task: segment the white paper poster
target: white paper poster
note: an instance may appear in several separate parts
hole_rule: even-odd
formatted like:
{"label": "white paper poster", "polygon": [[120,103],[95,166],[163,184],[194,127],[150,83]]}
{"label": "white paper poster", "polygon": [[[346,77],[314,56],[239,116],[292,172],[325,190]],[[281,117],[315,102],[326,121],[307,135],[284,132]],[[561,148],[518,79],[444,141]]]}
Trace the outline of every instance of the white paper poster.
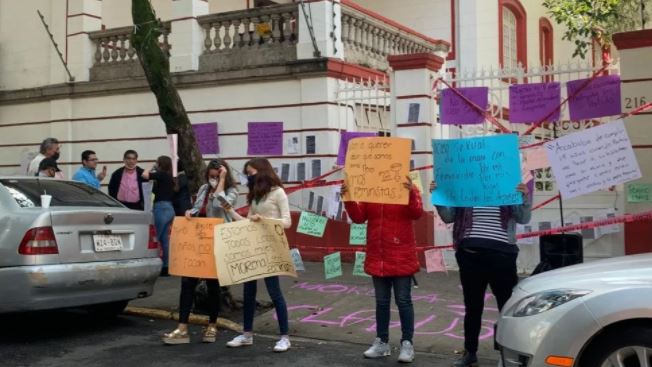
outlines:
{"label": "white paper poster", "polygon": [[178,172],[177,171],[177,163],[179,159],[178,156],[178,135],[176,134],[168,134],[167,137],[167,141],[169,146],[170,156],[171,160],[172,158],[172,167],[173,177],[177,177]]}
{"label": "white paper poster", "polygon": [[629,138],[622,120],[618,120],[575,133],[567,135],[545,144],[553,172],[558,186],[564,199],[567,199],[590,193],[618,184],[631,181],[641,177],[641,173]]}

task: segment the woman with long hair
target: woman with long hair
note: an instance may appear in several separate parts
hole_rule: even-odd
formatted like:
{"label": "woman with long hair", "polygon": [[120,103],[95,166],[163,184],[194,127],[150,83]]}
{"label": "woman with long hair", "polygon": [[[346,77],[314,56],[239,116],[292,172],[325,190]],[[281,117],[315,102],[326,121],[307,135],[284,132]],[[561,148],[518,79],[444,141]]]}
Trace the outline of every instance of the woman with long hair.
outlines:
{"label": "woman with long hair", "polygon": [[[185,212],[186,218],[199,217],[223,218],[226,223],[231,222],[232,218],[221,205],[221,200],[226,201],[230,206],[234,206],[238,196],[238,192],[233,181],[229,165],[222,159],[214,159],[208,165],[205,176],[205,183],[199,188],[196,200],[192,208]],[[164,344],[186,344],[190,342],[188,330],[188,323],[190,312],[194,302],[195,290],[200,279],[192,277],[182,277],[181,286],[178,327],[173,331],[164,335],[163,340]],[[219,313],[220,301],[220,285],[218,279],[205,279],[208,292],[209,323],[202,336],[202,341],[206,343],[212,343],[216,341],[217,333],[216,321]]]}
{"label": "woman with long hair", "polygon": [[172,172],[172,161],[170,157],[166,156],[159,156],[155,165],[151,168],[145,170],[142,174],[143,180],[151,180],[155,181],[153,189],[154,199],[153,212],[155,225],[158,239],[163,249],[163,267],[161,271],[161,276],[168,276],[169,244],[169,229],[175,215],[173,204],[174,193],[175,189],[175,182]]}
{"label": "woman with long hair", "polygon": [[[253,158],[244,164],[244,171],[247,175],[248,187],[247,202],[250,206],[247,218],[252,221],[258,221],[264,218],[281,219],[284,228],[290,228],[291,220],[288,198],[284,190],[280,179],[267,159],[263,158]],[[272,350],[276,352],[286,352],[291,346],[288,333],[289,329],[287,306],[281,289],[278,276],[272,276],[264,279],[267,290],[275,308],[281,337]],[[230,347],[239,347],[253,345],[253,324],[256,305],[257,280],[244,283],[244,329],[244,333],[236,337],[226,344]],[[236,221],[245,219],[236,213],[231,205],[223,204]]]}

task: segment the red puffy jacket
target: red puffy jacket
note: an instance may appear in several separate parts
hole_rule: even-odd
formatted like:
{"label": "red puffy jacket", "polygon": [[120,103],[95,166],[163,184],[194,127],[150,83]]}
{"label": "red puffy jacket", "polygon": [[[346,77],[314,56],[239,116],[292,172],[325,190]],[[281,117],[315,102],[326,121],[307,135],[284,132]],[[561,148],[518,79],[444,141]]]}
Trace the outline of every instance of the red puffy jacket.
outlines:
{"label": "red puffy jacket", "polygon": [[412,222],[420,218],[423,212],[422,200],[418,190],[414,187],[409,194],[409,203],[405,205],[345,202],[346,210],[353,223],[363,223],[367,220],[367,240],[366,249],[365,272],[370,275],[379,277],[402,276],[410,276],[419,271],[420,265],[417,257],[415,236]]}

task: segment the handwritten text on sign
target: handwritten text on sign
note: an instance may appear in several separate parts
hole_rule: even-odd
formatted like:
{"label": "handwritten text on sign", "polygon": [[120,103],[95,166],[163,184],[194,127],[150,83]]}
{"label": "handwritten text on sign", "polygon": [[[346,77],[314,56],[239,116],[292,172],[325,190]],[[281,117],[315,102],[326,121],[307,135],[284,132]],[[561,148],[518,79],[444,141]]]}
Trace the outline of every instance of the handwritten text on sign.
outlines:
{"label": "handwritten text on sign", "polygon": [[[588,79],[575,80],[567,82],[567,91],[569,98],[569,105],[570,119],[574,121],[609,116],[619,115],[621,112],[621,84],[619,75],[609,75],[596,78],[587,84]],[[579,91],[584,84],[587,87]]]}
{"label": "handwritten text on sign", "polygon": [[213,228],[217,225],[223,223],[223,218],[196,218],[188,219],[184,217],[175,217],[172,227],[170,242],[170,265],[169,272],[174,275],[191,277],[216,279],[217,277],[214,254],[213,238],[214,232]]}
{"label": "handwritten text on sign", "polygon": [[213,122],[214,123],[208,123],[194,124],[192,125],[195,137],[197,143],[201,154],[219,154],[218,133],[218,128],[217,123]]}
{"label": "handwritten text on sign", "polygon": [[627,187],[627,198],[628,202],[632,203],[643,202],[652,202],[652,184],[629,184]]}
{"label": "handwritten text on sign", "polygon": [[[485,121],[484,112],[488,107],[488,87],[467,87],[463,88],[458,88],[457,92],[450,88],[442,91],[440,119],[442,124],[479,124]],[[462,95],[467,99],[479,107],[482,111],[478,110],[464,99],[458,93]]]}
{"label": "handwritten text on sign", "polygon": [[437,205],[457,207],[490,206],[522,204],[522,195],[515,190],[521,179],[520,161],[518,147],[518,137],[512,133],[494,136],[460,139],[433,140],[434,170],[435,180],[438,186],[431,196],[432,204]]}
{"label": "handwritten text on sign", "polygon": [[283,122],[248,122],[248,154],[253,155],[279,155],[283,154]]}
{"label": "handwritten text on sign", "polygon": [[375,138],[361,138],[353,139],[349,143],[345,165],[345,174],[349,189],[344,201],[355,201],[375,203],[400,204],[407,204],[409,200],[409,193],[403,185],[409,172],[409,163],[411,151],[411,143],[410,139],[379,137]]}
{"label": "handwritten text on sign", "polygon": [[220,284],[224,286],[277,275],[297,276],[282,223],[278,220],[264,219],[257,222],[252,222],[248,220],[229,223],[215,227],[215,256]]}
{"label": "handwritten text on sign", "polygon": [[538,122],[546,118],[547,121],[558,121],[560,117],[560,107],[561,92],[560,83],[555,82],[549,83],[516,84],[509,87],[509,99],[510,103],[509,120],[513,123],[531,123]]}
{"label": "handwritten text on sign", "polygon": [[323,237],[328,218],[326,217],[303,211],[301,214],[299,222],[297,229],[297,232],[312,236],[319,237]]}
{"label": "handwritten text on sign", "polygon": [[560,189],[562,197],[566,199],[597,191],[610,186],[634,180],[642,176],[629,138],[622,120],[608,123],[579,132],[567,135],[545,144],[555,179]]}

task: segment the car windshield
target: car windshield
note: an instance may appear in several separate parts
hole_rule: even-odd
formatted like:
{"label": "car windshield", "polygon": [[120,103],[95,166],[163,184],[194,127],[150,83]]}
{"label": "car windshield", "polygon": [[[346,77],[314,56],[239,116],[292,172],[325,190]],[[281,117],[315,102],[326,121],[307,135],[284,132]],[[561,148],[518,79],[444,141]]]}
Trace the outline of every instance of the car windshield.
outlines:
{"label": "car windshield", "polygon": [[52,197],[50,206],[67,207],[74,206],[97,207],[123,207],[120,203],[102,192],[82,183],[77,182],[54,180],[32,179],[1,179],[0,183],[7,189],[19,206],[25,208],[41,206],[41,194],[51,195]]}

